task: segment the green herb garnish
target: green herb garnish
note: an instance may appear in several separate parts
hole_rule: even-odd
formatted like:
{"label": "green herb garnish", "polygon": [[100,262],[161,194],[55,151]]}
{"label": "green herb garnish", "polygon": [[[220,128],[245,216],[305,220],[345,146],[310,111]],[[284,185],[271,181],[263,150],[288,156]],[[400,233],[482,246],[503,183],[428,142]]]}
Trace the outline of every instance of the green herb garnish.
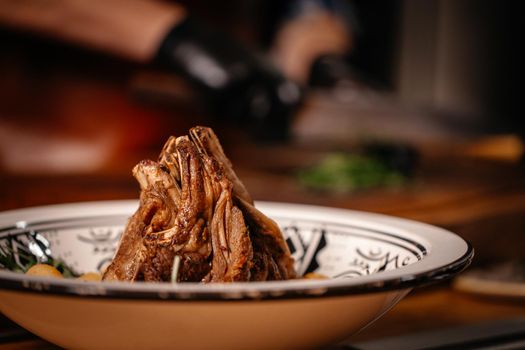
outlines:
{"label": "green herb garnish", "polygon": [[[10,271],[24,273],[37,263],[52,265],[66,278],[73,278],[79,275],[70,267],[60,260],[46,253],[46,247],[41,245],[43,237],[37,237],[37,234],[33,232],[27,232],[20,234],[6,237],[6,242],[2,246],[0,243],[0,266]],[[28,248],[28,244],[19,238],[23,235],[29,241],[37,244],[41,249],[40,254],[36,255]],[[16,250],[12,247],[16,246]]]}
{"label": "green herb garnish", "polygon": [[367,189],[377,187],[398,187],[402,185],[406,182],[406,178],[401,172],[391,169],[375,158],[353,154],[335,153],[329,155],[319,164],[298,174],[298,179],[301,184],[312,189],[336,192],[348,192],[361,189]]}

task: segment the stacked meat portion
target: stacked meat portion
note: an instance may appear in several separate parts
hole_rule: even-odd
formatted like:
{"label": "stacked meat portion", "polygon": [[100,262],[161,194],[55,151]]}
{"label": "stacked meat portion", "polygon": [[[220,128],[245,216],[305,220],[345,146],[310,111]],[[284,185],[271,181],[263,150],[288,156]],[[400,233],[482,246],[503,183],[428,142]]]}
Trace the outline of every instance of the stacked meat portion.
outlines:
{"label": "stacked meat portion", "polygon": [[252,198],[234,172],[217,138],[211,129],[203,127],[191,128],[189,136],[171,137],[164,146],[158,161],[144,160],[135,166],[133,174],[141,186],[140,207],[129,220],[121,239],[116,255],[104,274],[103,280],[134,281],[170,281],[176,259],[180,262],[176,275],[178,282],[222,282],[280,280],[294,278],[293,260],[278,226],[254,207]]}

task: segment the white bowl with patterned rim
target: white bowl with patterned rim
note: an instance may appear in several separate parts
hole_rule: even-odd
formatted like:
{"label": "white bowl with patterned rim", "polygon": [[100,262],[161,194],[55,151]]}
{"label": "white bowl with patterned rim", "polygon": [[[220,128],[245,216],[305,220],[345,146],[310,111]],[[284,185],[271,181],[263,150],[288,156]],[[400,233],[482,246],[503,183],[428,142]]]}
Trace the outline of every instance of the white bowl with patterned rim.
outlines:
{"label": "white bowl with patterned rim", "polygon": [[[340,209],[258,201],[257,207],[280,225],[294,256],[298,273],[317,272],[330,278],[323,280],[300,280],[222,284],[86,282],[76,280],[29,276],[15,271],[18,267],[8,264],[12,270],[0,266],[0,311],[23,327],[47,340],[65,348],[94,349],[163,349],[167,347],[233,349],[238,348],[261,349],[317,347],[344,339],[371,323],[391,308],[414,287],[449,278],[463,270],[471,262],[473,251],[469,244],[451,232],[426,224],[375,214]],[[16,210],[0,213],[0,255],[22,268],[28,256],[41,259],[49,255],[59,259],[80,273],[98,270],[111,259],[127,219],[136,209],[137,201],[106,201],[57,205]]]}

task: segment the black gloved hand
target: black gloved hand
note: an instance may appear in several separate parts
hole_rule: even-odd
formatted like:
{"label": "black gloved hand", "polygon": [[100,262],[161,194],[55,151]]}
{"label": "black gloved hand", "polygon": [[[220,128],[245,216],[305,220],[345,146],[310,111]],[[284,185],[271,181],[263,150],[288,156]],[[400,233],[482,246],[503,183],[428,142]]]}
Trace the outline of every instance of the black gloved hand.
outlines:
{"label": "black gloved hand", "polygon": [[200,23],[188,18],[169,32],[159,50],[156,61],[164,67],[185,77],[196,90],[199,96],[213,114],[221,118],[227,118],[249,128],[256,136],[266,139],[284,139],[288,135],[290,119],[301,100],[301,91],[297,85],[287,80],[271,66],[223,34],[212,31]]}

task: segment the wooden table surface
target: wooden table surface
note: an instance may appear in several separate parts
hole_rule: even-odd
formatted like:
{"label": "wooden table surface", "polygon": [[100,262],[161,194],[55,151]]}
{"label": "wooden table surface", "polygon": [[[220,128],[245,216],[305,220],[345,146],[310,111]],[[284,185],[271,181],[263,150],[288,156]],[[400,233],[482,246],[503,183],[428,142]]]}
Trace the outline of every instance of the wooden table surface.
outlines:
{"label": "wooden table surface", "polygon": [[[472,242],[477,253],[474,265],[498,259],[521,256],[525,246],[523,231],[525,227],[525,167],[517,162],[467,156],[461,152],[445,149],[429,152],[423,150],[422,161],[412,185],[396,190],[373,190],[344,195],[316,193],[302,188],[295,180],[294,174],[297,169],[313,162],[323,156],[324,151],[301,146],[264,146],[248,144],[238,148],[228,144],[227,149],[239,174],[255,198],[259,199],[323,205],[385,213],[419,220],[449,228]],[[433,330],[525,316],[525,305],[524,301],[483,298],[457,292],[447,282],[414,291],[387,314],[351,340],[356,342],[429,330]],[[131,155],[119,164],[97,173],[77,175],[38,175],[0,174],[0,209],[4,210],[37,205],[77,201],[136,198],[139,188],[129,174],[130,166],[139,159]],[[0,345],[0,349],[55,348],[41,339],[24,339]],[[17,327],[4,318],[0,318],[0,332]],[[152,152],[139,155],[154,157]]]}

